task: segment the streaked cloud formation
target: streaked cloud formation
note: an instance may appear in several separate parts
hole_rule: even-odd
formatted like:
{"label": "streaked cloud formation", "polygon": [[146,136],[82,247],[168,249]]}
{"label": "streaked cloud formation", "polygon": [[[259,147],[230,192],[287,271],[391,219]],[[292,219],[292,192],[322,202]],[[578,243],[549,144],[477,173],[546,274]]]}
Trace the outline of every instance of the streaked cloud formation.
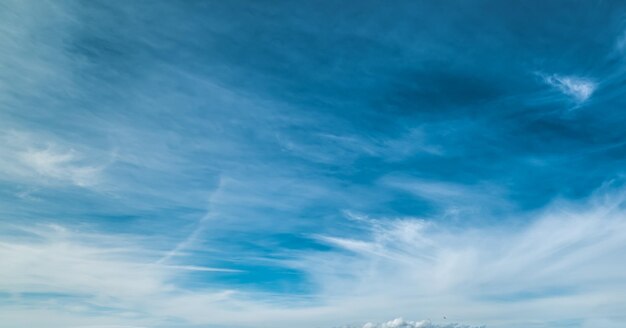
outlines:
{"label": "streaked cloud formation", "polygon": [[626,247],[623,87],[624,8],[616,3],[470,1],[453,3],[398,1],[384,6],[368,1],[336,3],[252,2],[5,1],[0,10],[0,327],[362,327],[366,328],[557,327],[622,327],[626,321],[626,267],[622,260]]}
{"label": "streaked cloud formation", "polygon": [[[625,318],[616,310],[625,306],[622,296],[624,264],[619,259],[626,248],[624,199],[607,190],[583,204],[556,203],[538,215],[534,222],[522,228],[485,227],[460,231],[417,218],[377,219],[357,216],[358,229],[366,228],[361,239],[330,236],[313,237],[330,246],[327,250],[287,252],[281,264],[304,272],[317,285],[316,300],[303,303],[276,295],[206,287],[189,289],[176,282],[198,271],[241,274],[237,271],[216,267],[172,266],[158,263],[158,244],[144,237],[92,233],[55,226],[31,228],[15,227],[3,235],[0,253],[2,267],[0,288],[11,297],[2,312],[10,317],[20,313],[25,317],[16,321],[24,324],[57,326],[93,322],[108,324],[124,322],[135,325],[160,326],[172,318],[198,324],[255,326],[259,321],[272,326],[290,326],[301,320],[341,320],[350,321],[370,317],[373,313],[400,313],[409,315],[416,309],[426,316],[479,323],[484,319],[494,326],[512,327],[521,326],[514,312],[532,313],[535,322],[558,322],[559,318],[583,316],[582,326],[592,326],[601,319],[616,326]],[[75,314],[73,320],[54,322],[47,318],[31,318],[27,313],[43,306],[49,311]],[[423,321],[392,321],[375,327],[463,327],[447,324],[440,319],[441,325]],[[559,304],[558,310],[549,306]],[[242,309],[249,315],[241,316]]]}

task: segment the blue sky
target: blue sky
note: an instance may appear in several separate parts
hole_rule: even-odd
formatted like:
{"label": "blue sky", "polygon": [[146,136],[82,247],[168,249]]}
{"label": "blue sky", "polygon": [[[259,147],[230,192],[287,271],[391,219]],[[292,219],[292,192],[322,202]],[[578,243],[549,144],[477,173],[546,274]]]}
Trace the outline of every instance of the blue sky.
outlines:
{"label": "blue sky", "polygon": [[626,321],[626,226],[624,76],[626,65],[626,6],[618,1],[342,1],[7,1],[0,3],[0,322],[0,327],[362,327],[366,328],[519,327],[622,327]]}

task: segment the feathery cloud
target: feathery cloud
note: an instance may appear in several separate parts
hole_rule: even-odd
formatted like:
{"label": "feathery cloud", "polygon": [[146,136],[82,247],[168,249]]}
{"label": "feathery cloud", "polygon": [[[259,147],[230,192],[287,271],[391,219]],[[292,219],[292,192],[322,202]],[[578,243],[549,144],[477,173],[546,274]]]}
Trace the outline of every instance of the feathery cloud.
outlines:
{"label": "feathery cloud", "polygon": [[571,98],[578,103],[583,103],[589,99],[597,88],[597,84],[589,79],[572,76],[555,75],[544,76],[545,82],[565,95]]}

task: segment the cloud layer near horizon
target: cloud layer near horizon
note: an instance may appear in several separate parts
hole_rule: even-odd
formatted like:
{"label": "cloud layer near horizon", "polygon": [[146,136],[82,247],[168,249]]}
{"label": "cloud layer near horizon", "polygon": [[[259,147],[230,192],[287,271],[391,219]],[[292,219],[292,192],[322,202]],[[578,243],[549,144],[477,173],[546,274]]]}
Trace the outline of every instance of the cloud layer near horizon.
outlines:
{"label": "cloud layer near horizon", "polygon": [[[512,314],[522,312],[531,314],[535,322],[555,322],[562,317],[582,317],[582,327],[591,327],[601,320],[616,327],[625,318],[614,312],[626,305],[621,297],[626,291],[622,273],[626,269],[620,258],[626,247],[624,197],[621,193],[605,192],[595,196],[584,204],[556,203],[537,215],[533,223],[520,229],[497,227],[475,228],[464,231],[452,231],[441,225],[414,218],[384,219],[354,217],[350,219],[366,230],[360,239],[331,236],[311,236],[332,248],[324,251],[311,251],[288,254],[280,261],[305,273],[317,285],[316,297],[307,301],[227,289],[185,287],[178,281],[198,270],[220,272],[220,268],[190,268],[156,263],[161,253],[149,239],[139,236],[93,233],[55,226],[25,228],[16,226],[3,233],[0,249],[0,290],[11,296],[1,312],[19,323],[38,326],[46,322],[49,327],[85,324],[120,324],[124,322],[138,326],[166,326],[180,320],[195,324],[289,327],[302,320],[331,325],[333,321],[349,322],[386,313],[411,314],[415,308],[424,316],[457,321],[461,318],[477,324],[486,323],[493,327],[514,327],[529,323]],[[42,307],[58,315],[72,313],[72,320],[27,316],[28,312]],[[407,327],[441,327],[429,323],[409,322]],[[558,309],[548,306],[557,303]]]}

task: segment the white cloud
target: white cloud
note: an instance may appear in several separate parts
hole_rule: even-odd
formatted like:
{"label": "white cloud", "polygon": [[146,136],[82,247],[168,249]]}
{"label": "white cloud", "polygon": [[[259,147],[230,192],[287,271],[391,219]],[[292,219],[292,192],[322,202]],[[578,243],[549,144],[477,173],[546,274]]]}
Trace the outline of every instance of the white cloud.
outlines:
{"label": "white cloud", "polygon": [[626,307],[626,303],[618,296],[626,293],[626,278],[620,273],[626,271],[626,264],[619,260],[626,249],[626,213],[623,208],[624,198],[622,193],[607,198],[599,197],[583,205],[555,203],[544,211],[533,216],[532,224],[520,227],[520,223],[528,220],[521,217],[514,220],[516,224],[509,227],[464,229],[447,227],[441,224],[428,224],[417,219],[383,220],[370,224],[363,220],[370,233],[360,238],[331,236],[318,238],[339,251],[335,253],[312,256],[298,265],[305,268],[324,289],[327,299],[339,299],[361,305],[362,317],[383,313],[435,318],[446,316],[457,322],[469,323],[475,325],[486,324],[490,327],[516,327],[531,323],[540,327],[550,326],[549,322],[567,319],[588,322],[602,318],[613,321],[626,319],[618,309]]}
{"label": "white cloud", "polygon": [[[96,187],[102,180],[102,172],[111,160],[102,156],[94,156],[93,154],[78,150],[70,146],[66,146],[54,139],[21,132],[10,131],[0,136],[0,145],[4,152],[4,159],[0,160],[0,167],[4,172],[4,178],[10,180],[16,180],[36,185],[51,183],[69,184],[84,187]],[[97,165],[96,160],[100,160]]]}
{"label": "white cloud", "polygon": [[396,318],[396,319],[381,323],[376,324],[374,323],[366,323],[362,328],[470,328],[469,326],[465,326],[454,323],[447,324],[441,325],[434,324],[427,320],[419,321],[408,321],[401,318]]}
{"label": "white cloud", "polygon": [[[154,325],[167,320],[167,315],[175,315],[180,311],[183,319],[190,321],[203,316],[203,312],[193,306],[192,314],[181,308],[190,308],[189,302],[197,302],[197,306],[215,307],[214,302],[228,303],[229,294],[222,291],[204,291],[200,293],[185,290],[171,281],[188,271],[199,272],[219,271],[224,272],[235,272],[235,270],[184,265],[161,265],[154,262],[160,254],[147,248],[140,238],[73,231],[63,227],[53,225],[30,228],[20,228],[3,231],[0,252],[0,292],[14,295],[13,306],[0,311],[2,315],[16,311],[24,316],[10,316],[14,321],[10,323],[0,323],[15,326],[57,326],[76,325],[90,318],[90,325]],[[34,320],[26,313],[44,311],[52,312],[39,320]],[[33,299],[28,296],[32,295],[44,295]],[[101,309],[107,309],[105,316]]]}
{"label": "white cloud", "polygon": [[71,149],[64,151],[60,151],[49,147],[44,149],[29,149],[18,154],[20,161],[35,172],[45,178],[49,178],[63,181],[67,181],[78,186],[87,187],[97,184],[102,167],[82,163],[81,158],[75,150]]}
{"label": "white cloud", "polygon": [[544,76],[544,81],[551,86],[555,88],[578,103],[582,103],[589,99],[597,88],[597,84],[589,79],[573,76],[564,76],[554,74],[556,75]]}
{"label": "white cloud", "polygon": [[[158,327],[167,326],[170,319],[192,325],[226,325],[234,327],[258,327],[260,322],[271,327],[330,327],[350,322],[384,322],[367,326],[376,328],[463,327],[451,323],[458,322],[472,326],[521,327],[532,324],[538,327],[547,327],[561,319],[578,320],[584,328],[595,322],[615,323],[625,319],[622,309],[626,307],[623,296],[626,292],[625,264],[621,260],[626,249],[626,216],[623,193],[616,195],[598,195],[585,204],[556,203],[534,216],[533,222],[521,227],[458,229],[413,218],[389,219],[363,219],[353,222],[366,228],[366,234],[319,236],[317,240],[331,246],[332,250],[288,253],[277,264],[301,270],[318,290],[305,298],[260,294],[250,291],[213,288],[200,289],[185,287],[186,275],[210,275],[216,270],[223,274],[240,274],[228,268],[197,267],[177,259],[175,263],[157,263],[167,250],[147,238],[76,231],[58,226],[18,228],[3,227],[0,246],[0,294],[13,295],[11,305],[0,308],[0,316],[12,319],[0,326],[58,327],[88,325],[128,325]],[[395,315],[434,319],[430,321],[383,320]],[[38,322],[29,313],[45,313]],[[29,295],[52,295],[48,297],[29,298]]]}

